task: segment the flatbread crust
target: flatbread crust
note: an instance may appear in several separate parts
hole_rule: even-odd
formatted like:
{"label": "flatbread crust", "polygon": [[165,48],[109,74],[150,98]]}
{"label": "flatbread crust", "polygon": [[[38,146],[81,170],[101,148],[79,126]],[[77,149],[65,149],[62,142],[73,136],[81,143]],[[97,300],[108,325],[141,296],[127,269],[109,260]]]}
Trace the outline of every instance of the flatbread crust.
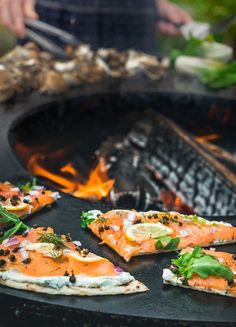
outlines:
{"label": "flatbread crust", "polygon": [[[47,189],[42,186],[36,185],[35,184],[34,188],[28,191],[25,191],[14,185],[9,182],[3,182],[5,183],[0,182],[0,195],[4,198],[0,200],[0,205],[4,207],[9,213],[15,214],[22,219],[24,219],[28,216],[34,213],[39,211],[45,207],[49,207],[61,197],[58,192],[54,192]],[[17,206],[23,204],[26,206],[18,209],[17,210]],[[7,224],[0,223],[0,227]],[[12,206],[8,208],[7,206]]]}
{"label": "flatbread crust", "polygon": [[148,291],[148,288],[142,283],[136,280],[132,281],[125,285],[111,287],[95,288],[90,288],[71,286],[64,286],[60,289],[56,289],[48,287],[43,287],[39,285],[31,283],[24,282],[13,281],[9,279],[7,280],[0,280],[0,285],[2,285],[21,290],[37,292],[38,293],[43,293],[53,295],[64,295],[87,296],[106,295],[129,294]]}
{"label": "flatbread crust", "polygon": [[30,229],[26,236],[20,235],[16,235],[12,238],[15,244],[11,244],[9,239],[0,246],[0,285],[11,287],[16,289],[56,295],[68,295],[85,296],[104,295],[127,294],[147,291],[149,289],[138,281],[127,272],[116,266],[107,259],[94,254],[87,249],[84,249],[79,241],[73,241],[69,234],[65,235],[56,235],[51,227],[39,227],[34,229]]}
{"label": "flatbread crust", "polygon": [[186,285],[185,285],[178,283],[171,282],[163,280],[163,283],[167,285],[169,285],[181,287],[194,290],[201,291],[203,292],[217,294],[230,297],[236,297],[236,294],[228,293],[225,291],[223,291],[215,289],[211,289],[204,287],[200,287],[196,286],[194,287]]}
{"label": "flatbread crust", "polygon": [[[202,250],[203,254],[209,255],[216,259],[223,265],[231,269],[232,275],[232,280],[228,280],[224,275],[217,275],[216,273],[210,274],[205,278],[201,277],[197,272],[193,274],[189,280],[183,276],[179,270],[178,265],[176,268],[174,263],[171,262],[172,268],[164,268],[162,277],[164,284],[167,284],[195,290],[204,292],[211,293],[232,297],[236,297],[235,271],[236,265],[234,254],[226,252],[215,251],[214,247],[213,249],[207,250]],[[192,248],[186,248],[181,251],[180,255],[183,255],[187,253],[191,253],[195,250]],[[174,269],[177,268],[177,270]]]}
{"label": "flatbread crust", "polygon": [[216,221],[212,221],[193,215],[186,216],[175,212],[161,212],[157,211],[139,212],[121,209],[116,209],[104,213],[99,210],[92,210],[87,212],[90,218],[95,219],[86,226],[97,236],[103,241],[99,244],[106,244],[122,257],[128,262],[134,256],[154,254],[165,252],[171,252],[177,249],[161,247],[156,248],[156,238],[151,238],[140,242],[126,236],[126,230],[135,224],[148,223],[160,223],[173,230],[169,236],[174,239],[179,239],[179,244],[175,247],[179,250],[189,247],[199,246],[204,247],[227,244],[236,243],[236,227],[226,222]]}

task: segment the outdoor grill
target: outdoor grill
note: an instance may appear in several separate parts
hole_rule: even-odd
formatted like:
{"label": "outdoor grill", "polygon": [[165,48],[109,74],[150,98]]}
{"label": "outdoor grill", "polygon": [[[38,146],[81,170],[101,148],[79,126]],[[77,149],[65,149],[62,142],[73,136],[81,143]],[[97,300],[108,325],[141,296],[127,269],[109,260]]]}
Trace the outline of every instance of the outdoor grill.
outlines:
{"label": "outdoor grill", "polygon": [[[20,96],[0,107],[0,177],[2,181],[7,179],[16,184],[29,179],[34,166],[28,164],[36,155],[38,159],[37,164],[61,179],[38,173],[40,182],[63,191],[62,198],[51,210],[46,210],[29,218],[29,224],[50,225],[60,233],[72,230],[72,236],[78,239],[92,251],[106,257],[145,283],[151,289],[148,293],[113,297],[109,296],[89,298],[44,295],[1,287],[0,292],[2,307],[3,321],[21,321],[28,326],[40,324],[44,326],[69,325],[75,323],[85,326],[174,326],[234,326],[236,318],[234,299],[170,287],[162,286],[161,271],[173,255],[140,257],[126,263],[106,246],[98,247],[98,239],[90,233],[82,231],[80,227],[80,215],[82,210],[97,209],[106,210],[112,207],[134,208],[138,210],[147,210],[151,208],[162,210],[183,210],[187,213],[194,212],[211,217],[216,216],[225,221],[234,223],[236,204],[236,179],[233,155],[236,149],[233,132],[235,127],[235,108],[236,104],[235,89],[215,93],[206,90],[194,80],[175,76],[170,73],[157,83],[141,77],[125,80],[116,80],[110,79],[98,84],[85,85],[61,95],[51,97],[35,93],[25,96]],[[74,183],[85,185],[91,170],[101,157],[105,162],[107,179],[116,181],[109,196],[96,199],[76,197]],[[203,126],[210,127],[223,135],[216,152],[207,142],[199,142],[198,133]],[[75,180],[70,170],[60,171],[67,163],[72,163],[78,173]],[[221,248],[235,254],[235,249],[231,244]]]}

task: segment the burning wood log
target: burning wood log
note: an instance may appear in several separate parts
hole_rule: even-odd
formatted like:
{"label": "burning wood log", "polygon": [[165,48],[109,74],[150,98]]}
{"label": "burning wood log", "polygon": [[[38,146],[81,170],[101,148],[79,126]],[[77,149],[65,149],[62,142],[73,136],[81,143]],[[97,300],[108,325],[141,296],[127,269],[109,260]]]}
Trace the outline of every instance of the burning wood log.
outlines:
{"label": "burning wood log", "polygon": [[179,203],[180,202],[182,210],[185,203],[189,211],[192,209],[199,214],[208,215],[216,214],[221,215],[234,214],[236,206],[236,176],[228,169],[217,160],[214,157],[209,149],[198,144],[191,135],[187,133],[174,122],[155,112],[150,111],[145,113],[145,119],[137,122],[129,133],[119,138],[111,138],[105,142],[98,152],[98,156],[104,157],[108,164],[108,175],[116,180],[115,188],[112,196],[115,204],[122,202],[123,197],[129,194],[129,202],[132,194],[134,207],[151,208],[162,208],[166,209],[168,203],[167,199],[176,194],[172,204],[172,210],[174,210],[173,202]]}
{"label": "burning wood log", "polygon": [[235,213],[236,205],[236,175],[214,158],[210,152],[205,150],[187,133],[174,122],[158,114],[152,118],[154,127],[150,141],[150,147],[149,168],[155,173],[161,176],[165,184],[172,190],[188,205],[193,208],[198,214],[209,215],[227,215]]}

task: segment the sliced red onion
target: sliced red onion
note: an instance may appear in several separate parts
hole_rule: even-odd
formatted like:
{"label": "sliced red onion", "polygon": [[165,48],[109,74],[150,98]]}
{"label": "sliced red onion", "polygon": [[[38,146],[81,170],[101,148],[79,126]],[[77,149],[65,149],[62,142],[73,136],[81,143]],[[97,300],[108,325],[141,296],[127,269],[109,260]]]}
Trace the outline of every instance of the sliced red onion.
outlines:
{"label": "sliced red onion", "polygon": [[33,243],[27,240],[25,240],[20,243],[20,247],[24,248],[26,245],[29,245]]}
{"label": "sliced red onion", "polygon": [[22,257],[22,260],[25,260],[29,258],[29,254],[27,250],[25,248],[21,248],[19,251]]}
{"label": "sliced red onion", "polygon": [[210,228],[210,233],[213,234],[217,231],[217,228],[213,227]]}
{"label": "sliced red onion", "polygon": [[124,270],[118,266],[115,266],[115,271],[118,273],[124,272]]}
{"label": "sliced red onion", "polygon": [[108,226],[113,229],[113,231],[117,232],[118,230],[119,232],[120,228],[118,225],[114,225],[112,224]]}
{"label": "sliced red onion", "polygon": [[77,246],[81,246],[82,245],[80,241],[73,241],[71,242]]}
{"label": "sliced red onion", "polygon": [[132,211],[130,211],[125,219],[124,218],[123,225],[125,229],[126,229],[132,226],[136,216],[136,213]]}
{"label": "sliced red onion", "polygon": [[3,241],[2,244],[6,247],[14,246],[19,244],[19,241],[17,237],[10,237],[12,238],[8,238]]}

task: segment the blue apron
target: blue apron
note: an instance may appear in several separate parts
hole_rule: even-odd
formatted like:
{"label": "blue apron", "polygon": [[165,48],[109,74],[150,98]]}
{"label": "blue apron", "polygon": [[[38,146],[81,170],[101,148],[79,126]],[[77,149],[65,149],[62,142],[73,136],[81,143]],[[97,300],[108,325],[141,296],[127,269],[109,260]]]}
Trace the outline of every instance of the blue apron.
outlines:
{"label": "blue apron", "polygon": [[154,0],[50,0],[38,0],[36,8],[41,20],[48,22],[48,23],[61,28],[74,34],[81,40],[92,44],[94,48],[103,47],[114,47],[120,50],[131,48],[151,53],[155,53],[155,7]]}

